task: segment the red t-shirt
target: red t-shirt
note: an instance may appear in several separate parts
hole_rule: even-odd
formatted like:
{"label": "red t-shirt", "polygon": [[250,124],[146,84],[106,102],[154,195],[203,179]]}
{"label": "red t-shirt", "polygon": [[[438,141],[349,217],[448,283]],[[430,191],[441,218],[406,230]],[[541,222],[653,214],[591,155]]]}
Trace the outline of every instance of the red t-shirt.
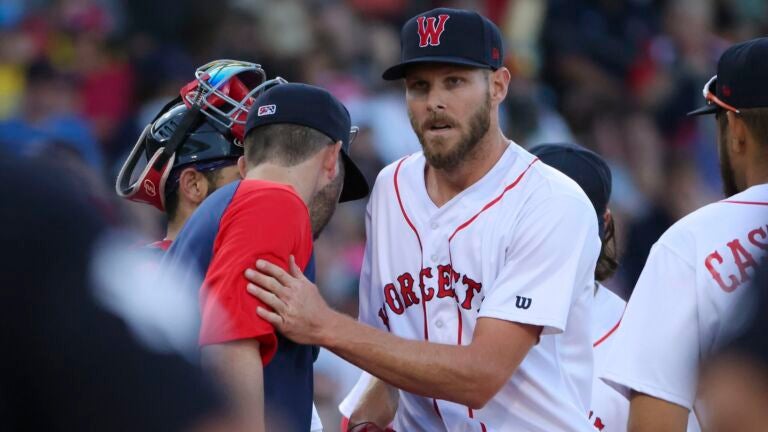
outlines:
{"label": "red t-shirt", "polygon": [[303,272],[310,259],[312,248],[312,231],[308,209],[300,197],[289,186],[260,180],[243,180],[239,186],[221,219],[213,248],[213,255],[200,294],[202,320],[199,341],[200,345],[216,344],[241,339],[255,338],[260,342],[262,360],[265,365],[270,361],[277,348],[277,341],[274,328],[255,313],[257,306],[265,306],[262,302],[247,292],[244,271],[249,268],[254,268],[258,258],[267,260],[288,271],[289,256],[294,255]]}

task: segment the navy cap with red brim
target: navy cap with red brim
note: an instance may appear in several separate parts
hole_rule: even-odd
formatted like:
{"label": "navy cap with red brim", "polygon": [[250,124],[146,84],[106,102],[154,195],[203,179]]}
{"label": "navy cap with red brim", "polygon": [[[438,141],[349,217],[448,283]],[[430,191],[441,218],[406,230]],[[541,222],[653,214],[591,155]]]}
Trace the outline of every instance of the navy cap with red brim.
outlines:
{"label": "navy cap with red brim", "polygon": [[405,78],[406,71],[409,66],[421,64],[433,63],[450,64],[489,69],[493,68],[487,64],[459,57],[445,56],[427,56],[404,61],[385,70],[381,77],[385,80],[391,80],[389,81]]}
{"label": "navy cap with red brim", "polygon": [[346,149],[340,152],[345,168],[345,174],[344,181],[340,197],[338,202],[346,202],[364,198],[369,194],[370,190],[367,180],[363,174],[348,154]]}

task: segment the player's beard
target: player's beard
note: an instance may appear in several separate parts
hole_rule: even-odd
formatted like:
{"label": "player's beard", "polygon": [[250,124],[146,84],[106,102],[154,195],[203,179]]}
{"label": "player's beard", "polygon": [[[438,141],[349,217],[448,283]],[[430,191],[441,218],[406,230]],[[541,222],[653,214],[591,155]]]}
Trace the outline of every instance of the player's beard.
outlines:
{"label": "player's beard", "polygon": [[312,199],[309,206],[310,217],[313,234],[313,239],[317,239],[329,222],[336,209],[343,185],[344,176],[343,167],[333,181],[318,191]]}
{"label": "player's beard", "polygon": [[[431,167],[449,171],[454,169],[461,163],[468,160],[480,141],[487,133],[490,127],[490,113],[491,107],[490,94],[486,92],[486,97],[484,101],[469,118],[467,131],[459,137],[458,141],[453,148],[447,148],[447,143],[442,137],[433,137],[429,143],[425,137],[425,132],[433,123],[447,123],[453,126],[457,123],[448,116],[435,114],[420,126],[416,122],[413,116],[409,113],[410,121],[422,147],[425,158]],[[446,148],[443,152],[440,148]]]}
{"label": "player's beard", "polygon": [[735,172],[732,166],[729,154],[727,149],[728,135],[728,130],[726,121],[720,123],[718,144],[719,148],[719,161],[721,178],[723,185],[723,192],[725,197],[729,197],[740,192],[740,191],[735,178]]}

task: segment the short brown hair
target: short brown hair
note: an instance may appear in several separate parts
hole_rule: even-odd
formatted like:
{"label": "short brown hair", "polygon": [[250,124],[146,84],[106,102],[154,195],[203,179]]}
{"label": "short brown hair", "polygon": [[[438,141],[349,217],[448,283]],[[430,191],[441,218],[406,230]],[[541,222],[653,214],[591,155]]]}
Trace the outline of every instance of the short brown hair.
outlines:
{"label": "short brown hair", "polygon": [[272,124],[259,127],[250,131],[246,137],[244,145],[246,160],[253,166],[269,161],[287,167],[294,166],[306,160],[333,142],[330,138],[318,130],[304,126],[286,123],[281,124]]}

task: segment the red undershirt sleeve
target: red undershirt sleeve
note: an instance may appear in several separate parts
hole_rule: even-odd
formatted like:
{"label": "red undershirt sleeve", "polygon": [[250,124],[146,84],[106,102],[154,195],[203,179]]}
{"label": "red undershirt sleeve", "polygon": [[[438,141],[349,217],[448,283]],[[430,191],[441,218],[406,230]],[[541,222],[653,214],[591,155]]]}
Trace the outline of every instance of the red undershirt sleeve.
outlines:
{"label": "red undershirt sleeve", "polygon": [[278,187],[255,188],[244,180],[223,216],[214,246],[213,256],[200,293],[200,300],[202,320],[199,340],[200,346],[251,338],[257,339],[260,343],[262,360],[265,367],[277,350],[277,340],[273,326],[256,315],[256,307],[265,305],[246,291],[247,282],[243,271],[254,266],[257,259],[265,259],[288,271],[289,255],[294,255],[299,266],[304,270],[311,256],[312,238],[310,221],[307,208],[301,199],[290,190]]}

